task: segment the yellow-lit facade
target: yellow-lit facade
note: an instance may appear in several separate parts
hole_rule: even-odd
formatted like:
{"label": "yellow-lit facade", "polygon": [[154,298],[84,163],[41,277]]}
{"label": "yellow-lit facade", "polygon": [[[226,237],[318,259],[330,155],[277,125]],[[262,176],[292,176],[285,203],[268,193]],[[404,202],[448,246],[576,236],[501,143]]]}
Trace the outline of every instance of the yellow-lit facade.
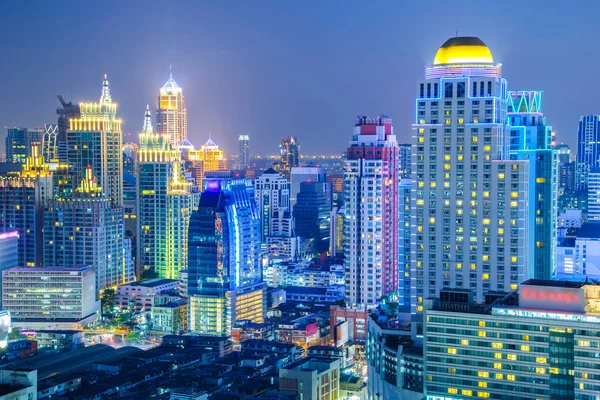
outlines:
{"label": "yellow-lit facade", "polygon": [[177,149],[180,143],[187,138],[187,111],[183,94],[182,89],[173,78],[171,73],[169,78],[160,90],[158,101],[157,118],[157,132],[168,137],[172,148]]}
{"label": "yellow-lit facade", "polygon": [[204,172],[208,171],[224,171],[228,170],[228,162],[225,158],[224,153],[214,141],[210,139],[198,149],[189,150],[187,153],[187,159],[198,187],[202,189],[203,185]]}

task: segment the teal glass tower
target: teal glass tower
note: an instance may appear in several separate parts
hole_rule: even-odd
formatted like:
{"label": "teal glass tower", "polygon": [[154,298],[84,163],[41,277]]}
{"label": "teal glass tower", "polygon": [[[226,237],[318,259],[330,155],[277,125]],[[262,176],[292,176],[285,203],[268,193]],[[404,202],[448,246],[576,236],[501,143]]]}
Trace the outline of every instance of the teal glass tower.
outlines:
{"label": "teal glass tower", "polygon": [[529,160],[530,167],[529,174],[529,190],[530,196],[529,205],[529,233],[528,237],[530,242],[529,265],[534,266],[534,279],[552,279],[556,273],[557,198],[558,188],[558,152],[552,148],[552,127],[546,124],[546,120],[542,110],[542,91],[508,91],[508,111],[507,115],[510,132],[509,140],[510,152],[510,158],[514,160]]}

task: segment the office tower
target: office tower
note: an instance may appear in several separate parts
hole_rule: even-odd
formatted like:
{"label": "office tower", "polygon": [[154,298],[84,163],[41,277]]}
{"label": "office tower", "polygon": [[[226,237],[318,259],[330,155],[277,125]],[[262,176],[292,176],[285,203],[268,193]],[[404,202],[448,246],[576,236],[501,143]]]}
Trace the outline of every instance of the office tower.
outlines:
{"label": "office tower", "polygon": [[70,119],[70,128],[67,132],[67,162],[73,166],[74,174],[74,184],[78,185],[85,177],[87,168],[91,166],[98,181],[98,186],[104,191],[102,195],[117,205],[123,205],[123,184],[122,141],[121,120],[116,117],[117,104],[113,102],[110,93],[109,83],[105,74],[103,82],[101,97],[99,103],[80,103],[80,117]]}
{"label": "office tower", "polygon": [[343,254],[344,238],[344,208],[339,208],[334,206],[331,211],[330,218],[330,247],[329,251],[331,257],[335,257]]}
{"label": "office tower", "polygon": [[128,143],[123,143],[122,147],[123,167],[123,172],[132,175],[136,176],[136,170],[135,166],[137,161],[137,155],[139,148],[137,144],[130,142],[126,142]]}
{"label": "office tower", "polygon": [[399,305],[410,305],[412,292],[411,260],[411,212],[412,184],[411,179],[409,177],[400,179],[399,186],[399,218],[398,225],[399,231],[398,240],[399,248],[398,257],[399,267],[398,276],[399,280],[398,295],[398,301]]}
{"label": "office tower", "polygon": [[146,111],[143,129],[140,135],[140,147],[138,155],[137,190],[137,258],[143,276],[157,276],[162,278],[177,279],[179,271],[187,269],[187,233],[190,216],[197,199],[197,193],[193,193],[192,186],[183,176],[181,154],[171,147],[170,139],[166,134],[154,133],[152,125],[149,107]]}
{"label": "office tower", "polygon": [[46,202],[44,209],[44,266],[71,266],[90,265],[95,267],[96,288],[97,292],[133,281],[135,279],[130,240],[124,238],[124,226],[123,207],[115,204],[103,195],[103,190],[98,185],[92,169],[88,167],[84,178],[71,198],[58,198]]}
{"label": "office tower", "polygon": [[455,287],[474,290],[476,301],[482,301],[484,293],[491,290],[509,290],[533,275],[528,237],[530,220],[529,160],[509,160],[509,142],[507,122],[507,99],[506,80],[501,77],[501,64],[494,64],[491,52],[480,39],[472,37],[455,37],[446,41],[438,51],[433,64],[426,67],[424,80],[418,81],[416,95],[416,119],[413,125],[413,199],[411,219],[411,258],[413,285],[416,289],[412,312],[423,312],[423,299],[437,296],[442,288]]}
{"label": "office tower", "polygon": [[61,95],[57,95],[58,99],[62,106],[58,108],[56,112],[58,116],[57,124],[58,132],[56,135],[56,141],[55,141],[58,154],[58,158],[60,162],[67,162],[67,130],[70,129],[70,119],[79,119],[81,116],[81,110],[79,105],[75,105],[71,102],[66,102]]}
{"label": "office tower", "polygon": [[18,127],[13,128],[7,128],[7,135],[5,140],[6,158],[7,162],[12,163],[25,164],[28,157],[32,155],[32,149],[35,147],[34,144],[42,144],[44,131],[40,129],[34,129]]}
{"label": "office tower", "polygon": [[412,145],[407,143],[398,145],[399,151],[399,160],[400,178],[410,178],[412,173],[411,169],[412,165]]}
{"label": "office tower", "polygon": [[300,237],[313,240],[315,251],[319,253],[325,252],[329,249],[330,231],[330,220],[331,204],[326,194],[326,190],[323,186],[332,185],[328,182],[311,182],[309,181],[300,183],[300,191],[297,196],[297,201],[294,206],[293,213],[295,224],[295,234]]}
{"label": "office tower", "polygon": [[18,251],[18,266],[39,266],[43,264],[43,239],[42,235],[44,222],[44,203],[53,196],[53,178],[48,166],[43,163],[43,158],[39,153],[39,147],[35,145],[32,149],[32,155],[27,158],[27,162],[23,165],[21,174],[17,176],[8,175],[0,176],[0,230],[9,231],[15,230],[19,232]]}
{"label": "office tower", "polygon": [[230,336],[232,327],[238,320],[249,320],[261,323],[266,312],[265,291],[266,287],[263,282],[260,255],[260,220],[254,199],[253,186],[249,180],[222,179],[209,181],[201,195],[198,209],[192,213],[189,229],[188,294],[190,308],[189,315],[189,326],[192,333],[204,335],[223,335]]}
{"label": "office tower", "polygon": [[249,135],[239,135],[239,153],[238,157],[239,169],[247,169],[250,164],[250,139]]}
{"label": "office tower", "polygon": [[384,116],[373,118],[359,116],[356,121],[352,138],[347,148],[344,176],[345,197],[344,202],[345,211],[344,232],[346,243],[344,247],[346,278],[346,302],[349,307],[359,305],[376,306],[381,298],[398,289],[398,235],[399,205],[398,149],[391,118]]}
{"label": "office tower", "polygon": [[183,143],[188,143],[186,147],[178,146],[182,153],[182,156],[186,162],[188,171],[190,170],[198,188],[203,188],[203,182],[206,171],[228,171],[228,162],[225,157],[223,151],[219,149],[219,147],[210,137],[199,149],[195,150],[193,146],[187,140]]}
{"label": "office tower", "polygon": [[168,79],[161,89],[158,100],[157,117],[157,133],[168,137],[172,148],[177,149],[181,142],[187,138],[187,112],[182,89],[173,78],[171,72]]}
{"label": "office tower", "polygon": [[534,280],[529,280],[519,285],[518,293],[487,295],[485,303],[474,302],[467,290],[442,291],[433,308],[427,310],[425,345],[424,398],[431,399],[441,398],[452,399],[478,398],[528,400],[533,399],[592,399],[599,394],[600,377],[595,373],[598,369],[597,345],[600,332],[598,321],[600,298],[600,288],[596,283]]}
{"label": "office tower", "polygon": [[[0,272],[8,268],[18,266],[18,251],[19,235],[18,231],[7,231],[3,232],[0,232]],[[1,291],[2,287],[1,280],[1,275],[0,277],[0,307],[2,306],[1,299]]]}
{"label": "office tower", "polygon": [[80,329],[96,321],[99,315],[100,303],[95,291],[95,269],[90,266],[75,266],[71,267],[15,267],[2,271],[2,296],[3,308],[10,311],[13,326],[25,329],[44,330],[42,329],[63,330]]}
{"label": "office tower", "polygon": [[529,241],[529,265],[533,265],[533,279],[552,279],[556,271],[556,240],[557,228],[558,156],[556,151],[552,147],[552,128],[546,124],[545,116],[542,111],[542,91],[508,91],[508,121],[510,134],[510,160],[524,160],[529,162],[529,217],[529,232],[526,237]]}
{"label": "office tower", "polygon": [[[42,142],[42,155],[44,158],[44,162],[49,163],[51,162],[55,163],[59,162],[59,143],[58,139],[59,129],[58,125],[45,124]],[[66,149],[63,141],[63,150]]]}
{"label": "office tower", "polygon": [[556,145],[556,150],[558,154],[558,178],[559,196],[566,192],[574,191],[576,187],[575,183],[576,181],[576,162],[572,160],[573,155],[571,153],[569,146],[565,144]]}
{"label": "office tower", "polygon": [[576,190],[587,191],[588,177],[589,170],[593,168],[600,168],[600,115],[587,115],[581,117],[579,122],[578,135],[577,165],[576,182]]}
{"label": "office tower", "polygon": [[289,181],[272,168],[270,168],[256,179],[254,185],[255,201],[261,221],[261,240],[265,244],[267,236],[273,235],[272,217],[280,210],[286,210],[290,211],[290,185]]}
{"label": "office tower", "polygon": [[600,168],[593,168],[588,171],[588,212],[587,214],[589,222],[600,222]]}
{"label": "office tower", "polygon": [[[293,167],[289,175],[290,179],[290,209],[293,209],[294,205],[296,204],[297,196],[300,190],[300,183],[306,181],[325,182],[327,179],[325,167],[307,166],[308,167]],[[327,197],[332,198],[331,192],[329,192]]]}
{"label": "office tower", "polygon": [[296,137],[292,136],[282,137],[280,146],[281,166],[284,176],[289,176],[291,169],[299,166],[299,144]]}

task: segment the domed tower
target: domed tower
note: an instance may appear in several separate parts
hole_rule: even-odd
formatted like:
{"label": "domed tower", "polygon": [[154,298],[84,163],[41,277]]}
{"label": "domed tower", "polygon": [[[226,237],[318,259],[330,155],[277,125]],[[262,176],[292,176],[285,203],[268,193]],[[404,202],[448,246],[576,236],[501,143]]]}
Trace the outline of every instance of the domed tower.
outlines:
{"label": "domed tower", "polygon": [[529,163],[525,160],[509,160],[509,139],[507,121],[507,82],[501,75],[501,64],[494,63],[492,53],[481,39],[474,37],[456,37],[448,40],[438,49],[432,64],[425,67],[425,78],[417,83],[415,119],[413,126],[412,177],[413,202],[411,214],[411,281],[407,278],[400,284],[411,285],[413,313],[420,314],[423,310],[423,298],[438,297],[442,289],[454,288],[472,290],[475,300],[481,302],[488,291],[513,291],[519,283],[530,277],[533,263],[528,235],[529,225],[535,223],[528,220]]}

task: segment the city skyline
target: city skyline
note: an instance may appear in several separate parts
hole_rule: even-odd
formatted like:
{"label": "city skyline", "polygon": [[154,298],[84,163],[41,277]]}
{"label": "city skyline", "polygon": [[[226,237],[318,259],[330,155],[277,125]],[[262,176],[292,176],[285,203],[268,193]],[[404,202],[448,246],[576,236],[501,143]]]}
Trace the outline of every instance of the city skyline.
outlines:
{"label": "city skyline", "polygon": [[[476,35],[486,42],[499,62],[505,65],[503,75],[509,79],[511,89],[544,90],[545,111],[552,116],[558,142],[565,142],[575,149],[575,134],[579,116],[599,112],[593,100],[597,82],[590,81],[578,96],[562,101],[565,93],[577,84],[576,77],[592,75],[598,56],[586,50],[592,46],[591,24],[585,23],[599,6],[589,1],[586,14],[561,5],[530,2],[515,11],[515,3],[490,4],[465,1],[428,8],[426,4],[407,4],[400,7],[385,7],[393,3],[380,3],[378,8],[332,2],[319,8],[307,4],[283,6],[274,2],[231,8],[226,4],[187,4],[177,10],[171,5],[136,7],[133,2],[113,13],[109,3],[85,8],[74,3],[64,10],[53,10],[50,4],[27,11],[22,4],[12,4],[5,11],[7,19],[2,31],[19,31],[25,14],[33,27],[44,19],[66,14],[74,31],[82,31],[88,41],[102,37],[102,43],[112,43],[123,38],[125,45],[111,50],[111,56],[97,61],[94,57],[109,50],[106,44],[92,51],[78,44],[58,47],[64,33],[59,30],[46,31],[41,38],[37,29],[22,32],[22,40],[0,45],[10,62],[0,67],[4,76],[10,77],[5,89],[14,95],[0,101],[0,125],[34,128],[54,121],[58,94],[75,103],[95,98],[97,80],[107,72],[123,119],[124,141],[136,140],[139,110],[146,104],[154,104],[157,90],[168,77],[169,65],[173,64],[173,75],[184,89],[189,116],[189,136],[193,143],[202,144],[210,131],[228,155],[237,153],[237,137],[246,132],[253,138],[253,154],[276,154],[278,142],[283,134],[296,136],[303,145],[303,154],[316,154],[322,149],[343,149],[345,144],[345,121],[349,115],[373,115],[384,113],[394,118],[399,142],[409,142],[413,108],[412,85],[437,48],[451,35]],[[138,30],[125,21],[141,16],[143,20],[164,19],[155,31]],[[477,17],[491,12],[521,28],[508,30]],[[103,23],[85,25],[88,11],[101,21],[107,20],[115,29],[106,31]],[[35,54],[55,54],[47,62],[34,63],[30,61]],[[402,40],[418,29],[428,29],[414,41]],[[306,21],[313,21],[319,29],[304,32]],[[227,17],[230,30],[220,31],[217,27]],[[427,15],[427,28],[420,26],[417,15]],[[379,82],[387,82],[382,91],[369,90]],[[194,17],[206,22],[201,29],[193,25]],[[379,19],[360,18],[384,10]],[[267,19],[272,23],[256,28],[253,23]],[[559,33],[552,28],[559,22],[565,28]],[[541,4],[546,9],[543,18],[537,12]],[[149,52],[150,46],[160,46],[161,51]],[[273,128],[285,124],[286,132]],[[368,61],[377,54],[378,63]],[[67,59],[65,66],[55,60]],[[456,22],[448,28],[447,20]],[[269,80],[258,79],[267,75]]]}

